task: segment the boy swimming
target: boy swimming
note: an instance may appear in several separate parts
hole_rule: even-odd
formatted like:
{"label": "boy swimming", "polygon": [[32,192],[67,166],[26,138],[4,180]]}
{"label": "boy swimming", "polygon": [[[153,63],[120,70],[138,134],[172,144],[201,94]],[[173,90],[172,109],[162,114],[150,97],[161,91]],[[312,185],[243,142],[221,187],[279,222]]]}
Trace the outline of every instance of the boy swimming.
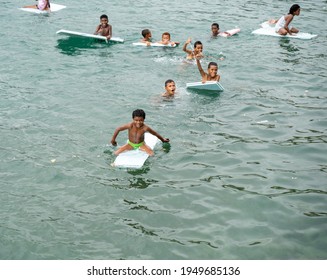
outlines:
{"label": "boy swimming", "polygon": [[180,43],[171,41],[171,36],[169,32],[164,32],[162,35],[162,40],[158,42],[157,43],[165,45],[169,45],[174,46],[179,44]]}
{"label": "boy swimming", "polygon": [[219,25],[218,23],[214,23],[211,25],[212,37],[216,37],[220,36],[224,37],[228,37],[233,35],[226,31],[222,32],[218,31],[220,30]]}
{"label": "boy swimming", "polygon": [[214,23],[211,25],[212,37],[217,37],[219,34],[219,25],[218,23]]}
{"label": "boy swimming", "polygon": [[94,31],[94,35],[96,35],[105,36],[109,41],[112,36],[112,27],[109,23],[108,25],[108,16],[104,14],[100,16],[100,23],[97,27],[95,33]]}
{"label": "boy swimming", "polygon": [[140,41],[143,43],[146,43],[148,47],[151,43],[152,35],[150,30],[148,29],[143,29],[141,33],[143,37]]}
{"label": "boy swimming", "polygon": [[116,138],[120,131],[128,130],[128,143],[122,146],[117,150],[116,150],[114,154],[117,155],[125,151],[136,149],[139,149],[146,152],[151,156],[155,155],[153,151],[144,141],[144,132],[148,132],[154,135],[159,138],[163,142],[169,142],[169,138],[164,138],[159,134],[144,123],[145,117],[145,113],[142,109],[138,109],[132,112],[132,117],[133,121],[127,124],[121,126],[116,129],[113,136],[111,140],[111,144],[115,146],[117,145]]}
{"label": "boy swimming", "polygon": [[188,38],[183,47],[183,51],[187,53],[187,55],[186,59],[190,60],[194,59],[196,55],[201,54],[203,58],[202,52],[203,48],[203,47],[202,43],[200,41],[196,41],[194,44],[194,49],[192,50],[187,49],[187,45],[191,43],[191,38]]}
{"label": "boy swimming", "polygon": [[166,92],[162,94],[162,97],[174,97],[176,88],[175,82],[171,79],[167,79],[169,80],[166,80],[165,84],[165,88]]}

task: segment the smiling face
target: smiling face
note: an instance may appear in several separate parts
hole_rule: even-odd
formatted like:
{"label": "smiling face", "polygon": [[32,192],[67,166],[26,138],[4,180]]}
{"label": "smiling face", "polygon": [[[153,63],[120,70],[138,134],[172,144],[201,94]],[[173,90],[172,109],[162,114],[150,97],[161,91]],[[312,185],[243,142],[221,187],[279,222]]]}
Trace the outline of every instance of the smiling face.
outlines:
{"label": "smiling face", "polygon": [[133,122],[134,124],[137,128],[141,128],[144,124],[144,118],[142,117],[137,117],[137,116],[133,118]]}
{"label": "smiling face", "polygon": [[175,93],[176,88],[175,83],[176,82],[169,82],[171,83],[167,83],[167,85],[165,87],[166,90],[169,95],[174,95]]}
{"label": "smiling face", "polygon": [[194,53],[197,54],[202,53],[203,47],[203,45],[201,44],[197,44],[194,49]]}
{"label": "smiling face", "polygon": [[101,18],[101,25],[102,27],[106,27],[108,24],[108,19],[104,18]]}
{"label": "smiling face", "polygon": [[170,35],[166,34],[162,35],[162,41],[165,42],[169,42],[170,40]]}
{"label": "smiling face", "polygon": [[208,73],[211,78],[214,78],[217,74],[218,70],[218,66],[213,65],[209,65],[211,66],[208,68]]}

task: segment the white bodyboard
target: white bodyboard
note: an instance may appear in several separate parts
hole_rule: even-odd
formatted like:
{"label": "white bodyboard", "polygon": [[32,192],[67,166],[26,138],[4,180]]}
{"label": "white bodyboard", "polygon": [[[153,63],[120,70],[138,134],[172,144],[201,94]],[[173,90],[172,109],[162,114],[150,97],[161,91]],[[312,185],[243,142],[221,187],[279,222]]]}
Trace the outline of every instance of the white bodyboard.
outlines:
{"label": "white bodyboard", "polygon": [[56,12],[61,10],[65,8],[66,8],[66,6],[58,4],[52,3],[50,3],[50,11],[46,10],[40,10],[36,8],[19,8],[21,10],[28,12],[39,14],[47,14],[51,12]]}
{"label": "white bodyboard", "polygon": [[[116,158],[113,164],[112,165],[116,167],[127,168],[141,168],[149,156],[146,152],[136,149],[137,150],[132,150],[120,153]],[[149,133],[145,133],[144,136],[144,142],[152,149],[154,149],[155,145],[160,141],[157,137]]]}
{"label": "white bodyboard", "polygon": [[263,35],[278,37],[285,38],[283,37],[289,38],[302,39],[306,40],[311,39],[318,36],[313,34],[301,32],[297,33],[295,33],[292,35],[286,34],[288,35],[281,35],[277,33],[276,33],[274,25],[271,25],[267,22],[265,22],[260,25],[263,27],[253,31],[252,34]]}
{"label": "white bodyboard", "polygon": [[[88,38],[101,40],[107,42],[108,42],[107,38],[104,36],[97,35],[86,33],[61,29],[55,33],[60,34],[61,34],[69,36],[79,37],[84,38]],[[118,42],[123,43],[124,41],[124,39],[117,37],[114,37],[110,38],[109,42],[113,41],[114,42]]]}
{"label": "white bodyboard", "polygon": [[[173,45],[166,45],[158,43],[150,43],[150,45],[148,46],[155,47],[168,47],[173,48],[178,46],[180,44],[178,43],[177,43]],[[135,46],[143,46],[147,47],[147,44],[142,42],[136,42],[132,44]]]}
{"label": "white bodyboard", "polygon": [[234,29],[228,30],[224,32],[220,32],[218,35],[222,37],[229,37],[234,35],[240,32],[241,30],[240,28],[236,28]]}
{"label": "white bodyboard", "polygon": [[198,82],[187,83],[186,86],[186,88],[190,89],[215,91],[224,91],[224,89],[222,85],[219,82],[215,81],[207,81],[206,83]]}

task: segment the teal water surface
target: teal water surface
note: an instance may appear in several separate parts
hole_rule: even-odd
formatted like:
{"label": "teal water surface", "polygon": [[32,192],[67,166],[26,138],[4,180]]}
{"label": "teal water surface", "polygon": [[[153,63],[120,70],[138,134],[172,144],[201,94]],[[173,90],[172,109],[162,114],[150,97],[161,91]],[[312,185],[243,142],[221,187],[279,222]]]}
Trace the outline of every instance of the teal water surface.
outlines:
{"label": "teal water surface", "polygon": [[[68,5],[66,9],[49,15],[36,15],[16,9],[30,1],[2,2],[1,16],[0,125],[1,140],[0,149],[0,259],[326,259],[327,255],[327,170],[326,153],[327,131],[326,62],[327,28],[325,23],[327,3],[321,0],[300,2],[302,13],[292,23],[302,31],[319,35],[311,40],[302,40],[261,36],[251,34],[263,21],[286,14],[293,2],[289,1],[171,1],[104,1],[92,0],[87,2],[58,0],[58,4]],[[143,108],[147,114],[146,123],[163,136],[171,139],[170,145],[157,145],[154,157],[149,159],[141,170],[119,169],[110,166],[115,157],[109,141],[116,127],[130,121],[132,110]],[[195,64],[185,63],[182,45],[188,37],[203,42],[206,57],[202,62],[204,67],[211,59],[218,62],[224,92],[218,95],[195,93],[185,89],[186,82],[201,81]],[[108,14],[114,35],[126,39],[123,44],[105,44],[57,35],[56,30],[64,29],[93,33],[102,13]],[[173,40],[182,42],[178,48],[164,49],[136,47],[131,44],[138,41],[143,28],[150,28],[155,40],[159,40],[162,33],[169,30]],[[210,39],[210,24],[218,21],[222,30],[240,27],[242,32],[230,38]],[[172,100],[161,100],[165,79],[175,79],[178,95]],[[120,146],[126,141],[127,133],[122,132],[117,139]]]}

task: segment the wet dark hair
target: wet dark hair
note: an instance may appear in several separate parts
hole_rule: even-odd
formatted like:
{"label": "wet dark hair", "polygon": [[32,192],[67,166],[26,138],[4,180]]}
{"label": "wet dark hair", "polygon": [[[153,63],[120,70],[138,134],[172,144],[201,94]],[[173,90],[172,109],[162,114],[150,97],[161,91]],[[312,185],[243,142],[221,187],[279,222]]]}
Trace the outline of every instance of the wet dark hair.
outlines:
{"label": "wet dark hair", "polygon": [[105,14],[104,14],[100,16],[100,20],[101,19],[103,18],[108,19],[108,16]]}
{"label": "wet dark hair", "polygon": [[166,87],[169,83],[173,83],[171,82],[175,83],[174,80],[170,79],[168,79],[167,81],[166,79],[165,86]]}
{"label": "wet dark hair", "polygon": [[212,23],[211,27],[215,27],[214,26],[218,28],[219,30],[219,24],[217,23]]}
{"label": "wet dark hair", "polygon": [[201,41],[197,41],[194,43],[194,47],[195,49],[197,45],[202,45],[202,42]]}
{"label": "wet dark hair", "polygon": [[295,11],[296,12],[299,8],[300,10],[300,6],[297,4],[293,4],[295,5],[292,5],[289,11],[290,12],[288,13],[293,15]]}
{"label": "wet dark hair", "polygon": [[135,110],[134,110],[132,114],[132,118],[134,119],[134,117],[142,117],[144,120],[146,115],[145,112],[141,109],[137,109]]}
{"label": "wet dark hair", "polygon": [[210,66],[217,66],[218,68],[218,64],[215,62],[211,62],[208,64],[208,68],[209,70]]}
{"label": "wet dark hair", "polygon": [[144,38],[145,38],[146,35],[150,33],[151,33],[149,29],[144,29],[144,31],[143,29],[141,33]]}

